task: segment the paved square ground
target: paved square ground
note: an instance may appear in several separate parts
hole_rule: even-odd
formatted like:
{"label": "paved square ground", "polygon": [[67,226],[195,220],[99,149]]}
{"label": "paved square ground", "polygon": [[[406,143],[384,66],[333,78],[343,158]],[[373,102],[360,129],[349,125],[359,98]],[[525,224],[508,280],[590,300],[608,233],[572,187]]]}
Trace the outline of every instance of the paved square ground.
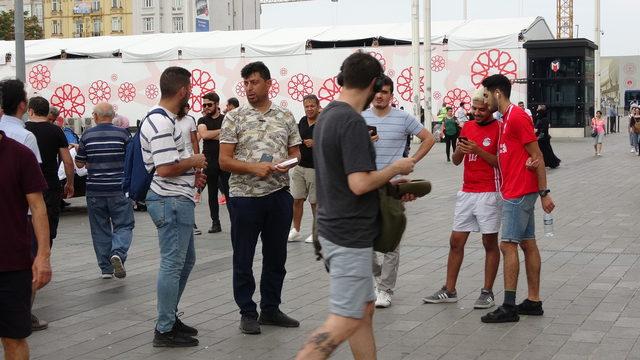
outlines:
{"label": "paved square ground", "polygon": [[[640,285],[640,158],[629,153],[627,134],[606,137],[603,157],[593,157],[592,139],[554,139],[553,146],[563,162],[560,168],[549,172],[549,184],[558,209],[554,212],[555,238],[542,238],[542,211],[537,212],[537,231],[542,257],[542,294],[545,312],[543,317],[521,317],[520,323],[489,325],[480,323],[480,316],[486,312],[471,309],[482,285],[484,253],[478,236],[471,236],[458,285],[460,300],[457,304],[423,305],[421,299],[443,285],[455,194],[461,185],[462,168],[446,163],[443,144],[438,144],[417,169],[415,177],[433,181],[433,194],[408,205],[409,226],[402,245],[400,273],[392,307],[377,311],[374,319],[379,359],[640,359],[640,299],[638,292]],[[180,305],[184,321],[200,329],[200,346],[186,349],[156,349],[151,346],[155,316],[155,284],[159,258],[155,229],[147,213],[137,213],[134,240],[127,264],[128,277],[124,280],[99,280],[83,199],[73,199],[73,209],[63,214],[53,252],[54,281],[38,293],[33,312],[50,323],[50,328],[29,337],[33,359],[288,359],[293,358],[311,330],[320,325],[327,313],[328,277],[322,265],[314,260],[312,245],[303,243],[290,243],[282,309],[303,323],[299,329],[264,328],[260,336],[243,336],[238,329],[239,313],[232,296],[231,277],[231,248],[226,210],[221,210],[223,232],[214,236],[206,233],[209,224],[206,203],[196,208],[197,223],[205,234],[196,238],[197,262]],[[525,274],[522,266],[517,300],[526,296]],[[336,360],[352,358],[348,346],[341,346],[335,355]],[[494,288],[498,301],[502,300],[502,265]],[[303,226],[305,238],[311,228],[308,206]],[[256,277],[260,276],[261,256],[258,248],[254,270]]]}

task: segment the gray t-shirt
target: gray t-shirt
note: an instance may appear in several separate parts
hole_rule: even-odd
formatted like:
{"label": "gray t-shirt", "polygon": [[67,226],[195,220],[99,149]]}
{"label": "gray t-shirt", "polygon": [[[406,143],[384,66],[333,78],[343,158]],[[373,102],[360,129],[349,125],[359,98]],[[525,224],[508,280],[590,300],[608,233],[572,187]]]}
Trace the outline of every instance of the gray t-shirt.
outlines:
{"label": "gray t-shirt", "polygon": [[357,197],[348,187],[348,175],[354,173],[376,171],[375,150],[371,141],[364,118],[345,102],[333,101],[323,110],[315,126],[313,154],[316,172],[317,212],[318,234],[326,239],[340,246],[352,248],[363,248],[372,247],[374,239],[379,235],[380,227],[378,220],[379,206],[378,191],[373,191]]}

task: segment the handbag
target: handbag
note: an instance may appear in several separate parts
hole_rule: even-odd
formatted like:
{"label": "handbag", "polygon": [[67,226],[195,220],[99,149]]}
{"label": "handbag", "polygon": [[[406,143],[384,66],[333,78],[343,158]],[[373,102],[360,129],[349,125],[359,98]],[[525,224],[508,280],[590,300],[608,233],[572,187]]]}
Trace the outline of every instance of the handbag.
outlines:
{"label": "handbag", "polygon": [[380,205],[379,214],[380,232],[378,236],[374,241],[374,250],[378,252],[385,253],[393,251],[398,247],[406,227],[407,221],[405,213],[405,209],[402,201],[389,194],[390,183],[379,189],[379,195]]}
{"label": "handbag", "polygon": [[595,138],[597,136],[597,132],[596,130],[592,130],[591,134],[592,135],[590,136]]}

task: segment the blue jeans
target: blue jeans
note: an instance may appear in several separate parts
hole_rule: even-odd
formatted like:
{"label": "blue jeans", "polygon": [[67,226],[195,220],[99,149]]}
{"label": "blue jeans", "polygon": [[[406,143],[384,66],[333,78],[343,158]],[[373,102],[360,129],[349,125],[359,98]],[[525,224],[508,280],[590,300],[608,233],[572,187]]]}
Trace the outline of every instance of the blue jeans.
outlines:
{"label": "blue jeans", "polygon": [[534,211],[536,201],[539,195],[536,193],[531,193],[515,199],[504,199],[502,205],[502,226],[501,237],[502,241],[516,243],[520,243],[527,240],[535,240],[535,222]]}
{"label": "blue jeans", "polygon": [[112,274],[114,270],[109,258],[114,255],[118,255],[124,264],[126,260],[128,251],[132,241],[132,232],[135,224],[132,204],[123,194],[113,196],[87,196],[87,206],[92,238],[98,264],[103,274]]}
{"label": "blue jeans", "polygon": [[177,308],[191,271],[195,264],[196,259],[193,233],[195,204],[192,200],[182,196],[171,197],[161,196],[150,190],[146,198],[147,210],[157,228],[161,257],[157,283],[157,307],[158,317],[156,328],[159,332],[164,333],[171,331],[175,322]]}

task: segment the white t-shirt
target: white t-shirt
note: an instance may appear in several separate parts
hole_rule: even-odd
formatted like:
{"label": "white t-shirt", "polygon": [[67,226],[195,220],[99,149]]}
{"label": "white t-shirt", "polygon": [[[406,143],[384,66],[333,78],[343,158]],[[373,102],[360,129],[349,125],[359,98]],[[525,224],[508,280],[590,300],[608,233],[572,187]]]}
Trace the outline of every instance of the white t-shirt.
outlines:
{"label": "white t-shirt", "polygon": [[187,114],[184,118],[177,119],[176,124],[181,130],[181,134],[184,140],[185,148],[189,154],[189,155],[193,155],[193,147],[191,141],[191,133],[197,131],[196,121],[195,118]]}
{"label": "white t-shirt", "polygon": [[459,124],[462,125],[468,120],[465,109],[463,107],[459,107],[456,112],[455,115],[455,116],[457,119]]}

